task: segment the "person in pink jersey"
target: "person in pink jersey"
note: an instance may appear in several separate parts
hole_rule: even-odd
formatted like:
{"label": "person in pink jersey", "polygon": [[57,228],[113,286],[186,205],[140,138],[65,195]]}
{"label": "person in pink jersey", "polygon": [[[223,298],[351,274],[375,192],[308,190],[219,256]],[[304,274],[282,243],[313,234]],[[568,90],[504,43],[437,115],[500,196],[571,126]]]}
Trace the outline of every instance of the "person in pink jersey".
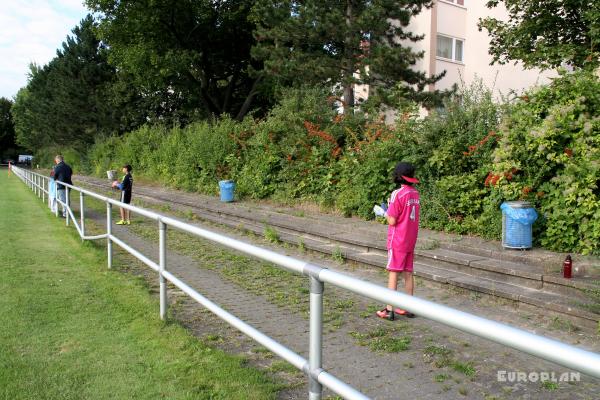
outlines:
{"label": "person in pink jersey", "polygon": [[[387,207],[375,206],[374,211],[376,215],[386,217],[388,224],[388,235],[387,239],[388,261],[386,268],[389,272],[388,289],[397,290],[399,274],[403,275],[406,294],[413,295],[414,289],[413,267],[414,255],[414,250],[418,234],[420,209],[420,199],[418,191],[412,186],[420,181],[414,177],[416,169],[409,163],[401,162],[396,165],[393,175],[394,182],[401,186],[390,195]],[[395,314],[402,315],[412,318],[414,314],[398,308],[394,309],[390,304],[376,313],[378,317],[391,320],[395,319]]]}

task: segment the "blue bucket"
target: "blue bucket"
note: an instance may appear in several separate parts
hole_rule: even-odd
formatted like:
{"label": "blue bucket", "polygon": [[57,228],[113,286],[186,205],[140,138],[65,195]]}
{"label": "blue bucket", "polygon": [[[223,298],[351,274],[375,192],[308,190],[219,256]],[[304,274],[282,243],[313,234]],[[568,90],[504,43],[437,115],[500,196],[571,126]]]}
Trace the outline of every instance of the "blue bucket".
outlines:
{"label": "blue bucket", "polygon": [[233,181],[229,180],[221,180],[223,181],[219,181],[220,195],[220,201],[223,202],[233,202],[234,200],[235,183]]}
{"label": "blue bucket", "polygon": [[535,210],[528,202],[520,201],[504,202],[501,206],[503,216],[502,223],[503,221],[502,244],[504,248],[519,249],[528,249],[532,247],[532,226],[537,218],[537,214]]}

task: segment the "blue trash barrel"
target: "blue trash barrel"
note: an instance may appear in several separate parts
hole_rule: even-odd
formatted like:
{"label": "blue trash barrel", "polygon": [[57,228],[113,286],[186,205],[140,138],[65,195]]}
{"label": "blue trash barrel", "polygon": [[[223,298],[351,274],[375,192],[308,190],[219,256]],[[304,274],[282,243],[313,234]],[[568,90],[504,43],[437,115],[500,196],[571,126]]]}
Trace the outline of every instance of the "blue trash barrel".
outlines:
{"label": "blue trash barrel", "polygon": [[229,180],[221,180],[223,181],[219,181],[220,195],[220,201],[223,202],[230,202],[234,201],[234,198],[235,184],[233,181]]}
{"label": "blue trash barrel", "polygon": [[537,218],[537,213],[530,203],[523,201],[511,201],[501,204],[502,216],[502,245],[504,248],[519,249],[528,249],[532,247],[532,226]]}

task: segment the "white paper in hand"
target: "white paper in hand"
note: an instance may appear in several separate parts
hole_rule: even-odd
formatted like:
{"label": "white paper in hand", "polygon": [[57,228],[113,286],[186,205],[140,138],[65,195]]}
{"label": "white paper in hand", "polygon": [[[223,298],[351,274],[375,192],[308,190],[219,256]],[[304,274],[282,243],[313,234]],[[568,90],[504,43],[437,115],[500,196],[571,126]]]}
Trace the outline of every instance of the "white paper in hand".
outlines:
{"label": "white paper in hand", "polygon": [[373,211],[376,216],[384,217],[386,214],[385,210],[380,206],[379,205],[375,205],[373,208]]}

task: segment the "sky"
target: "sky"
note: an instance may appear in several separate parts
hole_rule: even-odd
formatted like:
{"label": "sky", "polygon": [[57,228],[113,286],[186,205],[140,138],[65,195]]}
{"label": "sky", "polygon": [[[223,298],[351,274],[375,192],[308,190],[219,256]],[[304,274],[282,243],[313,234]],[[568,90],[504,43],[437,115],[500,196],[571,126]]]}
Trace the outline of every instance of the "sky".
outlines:
{"label": "sky", "polygon": [[33,62],[39,65],[47,64],[56,55],[56,51],[72,30],[86,16],[87,11],[83,4],[83,0],[0,0],[0,97],[13,98],[19,89],[27,84],[27,75],[29,71],[29,65]]}

